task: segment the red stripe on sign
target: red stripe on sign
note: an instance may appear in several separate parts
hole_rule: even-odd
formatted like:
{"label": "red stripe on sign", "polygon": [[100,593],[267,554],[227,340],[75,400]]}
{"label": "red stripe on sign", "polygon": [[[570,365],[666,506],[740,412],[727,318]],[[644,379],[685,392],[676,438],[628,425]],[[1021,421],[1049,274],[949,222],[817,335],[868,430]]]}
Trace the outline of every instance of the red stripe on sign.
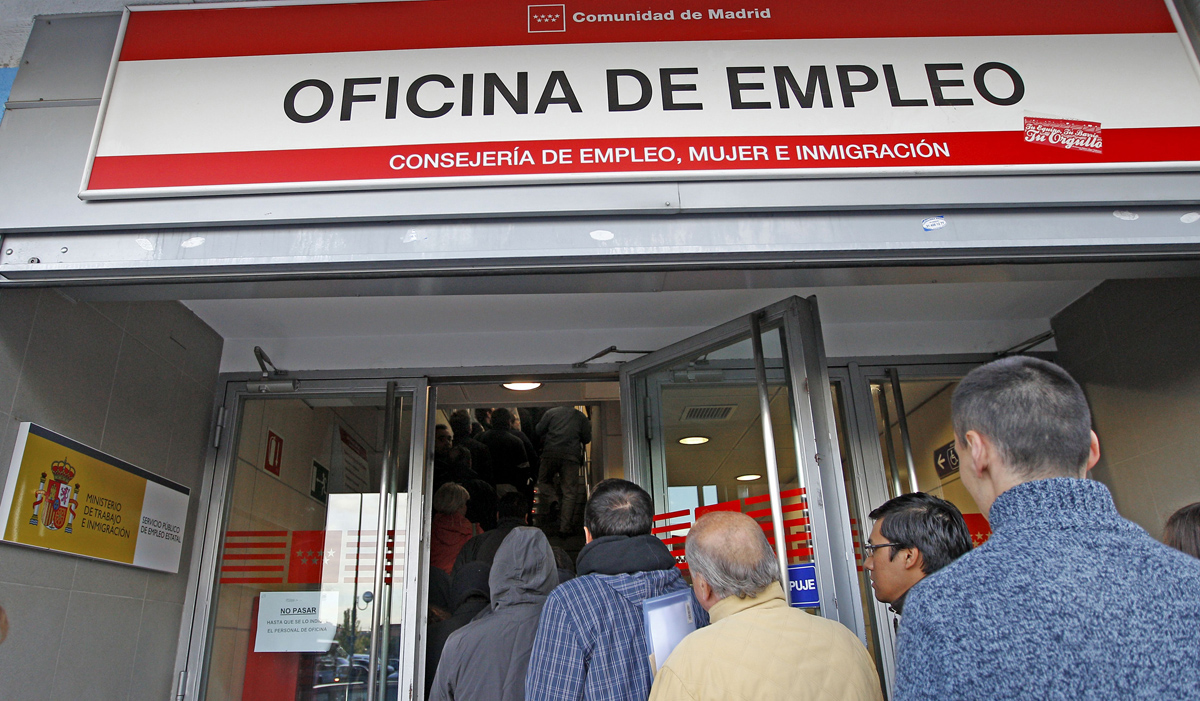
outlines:
{"label": "red stripe on sign", "polygon": [[285,558],[285,554],[280,553],[274,554],[260,554],[256,553],[246,554],[227,554],[221,556],[226,560],[281,560]]}
{"label": "red stripe on sign", "polygon": [[[697,12],[698,18],[684,19],[683,8],[671,0],[592,0],[564,6],[513,0],[441,0],[435,1],[132,11],[120,60],[142,60],[434,48],[624,42],[967,36],[1175,33],[1173,22],[1162,0],[977,0],[967,3],[956,0],[880,3],[863,0],[834,3],[779,3],[769,6],[769,15],[734,7],[718,19],[707,6]],[[604,15],[620,16],[622,21],[598,21]]]}
{"label": "red stripe on sign", "polygon": [[287,548],[287,543],[285,542],[225,542],[225,548]]}
{"label": "red stripe on sign", "polygon": [[281,584],[283,580],[279,577],[275,578],[258,578],[222,577],[219,581],[223,584]]}
{"label": "red stripe on sign", "polygon": [[282,572],[285,568],[281,565],[277,566],[222,566],[221,571],[222,573],[231,572],[262,572],[275,571]]}
{"label": "red stripe on sign", "polygon": [[[1108,164],[1200,161],[1200,126],[1103,130],[1103,153],[1094,153],[1024,142],[1023,131],[802,137],[682,137],[504,142],[131,156],[95,157],[89,187],[91,191],[324,182],[436,180],[468,177],[661,173],[763,171],[818,171],[824,169],[910,170],[914,168],[970,166]],[[731,506],[717,505],[696,508],[697,517],[714,509],[740,510],[734,501]],[[227,547],[285,547],[281,544],[227,543]],[[562,163],[562,153],[570,153],[570,163]]]}
{"label": "red stripe on sign", "polygon": [[663,526],[652,528],[651,533],[656,534],[671,532],[679,530],[686,530],[690,528],[692,524],[689,521],[689,523],[674,525]]}

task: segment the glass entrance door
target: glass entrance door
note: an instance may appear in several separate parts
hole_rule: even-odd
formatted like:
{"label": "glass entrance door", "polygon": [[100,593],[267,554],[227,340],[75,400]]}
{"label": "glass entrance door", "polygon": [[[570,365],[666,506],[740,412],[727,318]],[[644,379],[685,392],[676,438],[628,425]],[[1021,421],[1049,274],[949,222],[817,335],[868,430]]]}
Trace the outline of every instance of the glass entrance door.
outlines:
{"label": "glass entrance door", "polygon": [[991,533],[986,519],[960,481],[949,402],[956,384],[976,364],[862,366],[852,363],[831,373],[836,393],[845,399],[843,407],[848,439],[844,448],[854,468],[847,471],[855,536],[854,541],[868,629],[871,634],[868,646],[879,668],[881,678],[889,691],[894,683],[895,648],[898,617],[884,604],[874,600],[869,575],[862,567],[867,554],[862,549],[873,526],[868,514],[890,498],[918,490],[950,501],[962,512],[975,545],[981,545]]}
{"label": "glass entrance door", "polygon": [[622,410],[626,439],[626,475],[649,489],[656,504],[655,531],[674,552],[682,570],[687,570],[683,544],[688,526],[708,510],[739,510],[759,521],[777,553],[797,606],[840,621],[865,639],[840,459],[837,447],[832,404],[815,299],[791,298],[628,363],[622,370]]}
{"label": "glass entrance door", "polygon": [[355,383],[316,381],[291,392],[257,396],[231,384],[229,404],[235,406],[233,438],[221,452],[214,493],[224,512],[212,515],[201,581],[212,587],[198,600],[188,666],[199,673],[186,682],[190,697],[224,701],[381,701],[407,697],[414,679],[416,653],[415,616],[421,512],[419,499],[425,441],[425,390],[424,381]]}

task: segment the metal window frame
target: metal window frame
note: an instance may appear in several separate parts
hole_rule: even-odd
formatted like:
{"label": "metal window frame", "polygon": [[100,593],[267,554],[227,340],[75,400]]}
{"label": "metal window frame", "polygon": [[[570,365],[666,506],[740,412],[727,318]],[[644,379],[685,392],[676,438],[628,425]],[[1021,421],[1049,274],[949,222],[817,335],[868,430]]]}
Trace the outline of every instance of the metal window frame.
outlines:
{"label": "metal window frame", "polygon": [[[205,466],[206,478],[199,491],[196,532],[191,553],[189,582],[183,608],[184,616],[180,629],[176,660],[176,699],[199,699],[206,692],[212,635],[215,622],[215,602],[224,531],[228,520],[245,404],[248,399],[263,398],[262,394],[248,390],[245,378],[223,375],[224,393],[218,390],[213,434],[219,442],[218,447],[210,444]],[[425,620],[418,607],[422,604],[423,543],[427,541],[427,501],[423,493],[427,449],[430,438],[427,431],[429,386],[427,377],[346,378],[304,379],[300,390],[270,396],[280,399],[356,395],[382,395],[386,401],[389,385],[394,385],[396,393],[411,395],[413,408],[410,432],[407,542],[405,551],[404,598],[404,620]],[[415,686],[424,667],[415,663],[425,640],[405,634],[402,652],[402,667],[410,670],[409,683]],[[384,597],[377,597],[372,606],[376,609],[382,606]]]}

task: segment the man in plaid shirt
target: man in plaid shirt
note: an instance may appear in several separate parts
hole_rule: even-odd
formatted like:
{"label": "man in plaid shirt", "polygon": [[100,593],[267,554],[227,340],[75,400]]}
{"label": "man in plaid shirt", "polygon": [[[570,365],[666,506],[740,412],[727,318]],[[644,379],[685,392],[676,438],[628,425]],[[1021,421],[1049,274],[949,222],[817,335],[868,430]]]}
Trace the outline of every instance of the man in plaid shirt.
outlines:
{"label": "man in plaid shirt", "polygon": [[[586,543],[577,560],[577,577],[554,589],[544,607],[533,647],[526,680],[526,701],[646,701],[653,681],[645,635],[642,603],[645,599],[688,588],[666,546],[651,533],[653,507],[650,495],[632,482],[609,478],[596,487],[584,510]],[[708,614],[693,598],[692,605],[697,627],[708,625]]]}

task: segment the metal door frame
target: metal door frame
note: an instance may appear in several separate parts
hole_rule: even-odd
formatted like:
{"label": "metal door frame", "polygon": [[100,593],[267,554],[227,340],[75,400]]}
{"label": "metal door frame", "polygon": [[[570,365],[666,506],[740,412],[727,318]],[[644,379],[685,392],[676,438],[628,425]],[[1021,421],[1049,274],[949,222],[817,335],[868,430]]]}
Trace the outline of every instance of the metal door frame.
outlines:
{"label": "metal door frame", "polygon": [[[792,402],[791,411],[800,485],[808,489],[808,502],[818,586],[821,593],[821,615],[841,622],[866,642],[861,603],[840,456],[836,443],[831,394],[816,299],[792,297],[668,346],[624,365],[620,372],[626,478],[656,491],[658,487],[652,477],[651,438],[660,404],[645,380],[652,373],[679,361],[747,338],[756,339],[758,327],[780,328],[785,375]],[[782,521],[777,472],[772,444],[768,442],[769,420],[764,417],[764,441],[771,492],[771,504],[774,523],[781,528]],[[764,373],[757,378],[761,403],[765,390],[765,367],[760,346],[755,348],[756,371]],[[784,546],[781,538],[777,537],[777,546]],[[781,574],[786,585],[786,568]]]}
{"label": "metal door frame", "polygon": [[[862,365],[852,360],[829,371],[830,380],[841,384],[847,432],[847,443],[852,459],[851,467],[857,494],[850,495],[860,516],[860,546],[866,543],[871,529],[867,514],[893,496],[889,469],[880,450],[874,406],[870,388],[872,383],[884,384],[898,394],[900,381],[960,377],[993,357],[982,356],[977,359],[943,359],[924,358],[909,360],[898,358],[893,363],[880,358],[865,359],[870,364]],[[896,652],[895,614],[869,592],[882,681],[890,696],[894,683]],[[907,427],[905,421],[900,424],[903,440],[907,443]],[[900,484],[905,493],[915,491],[914,484]],[[858,553],[865,563],[865,550]],[[903,407],[902,399],[896,406]]]}
{"label": "metal door frame", "polygon": [[[189,571],[197,574],[189,578],[177,651],[175,699],[199,699],[206,689],[211,636],[215,617],[213,599],[217,586],[224,531],[232,501],[231,493],[246,399],[263,398],[263,393],[252,391],[244,377],[223,377],[224,394],[218,393],[217,415],[199,496],[196,532],[193,542]],[[298,390],[269,395],[280,399],[348,395],[383,395],[386,403],[389,388],[412,395],[412,416],[410,434],[404,588],[404,621],[425,620],[420,614],[422,565],[426,558],[423,546],[428,537],[428,501],[424,494],[425,473],[431,433],[428,429],[429,385],[426,377],[396,377],[388,378],[303,379]],[[415,686],[424,667],[416,661],[425,641],[407,633],[402,636],[401,668],[410,670],[410,684]],[[379,620],[384,597],[376,597],[372,604],[373,620]],[[383,479],[392,466],[384,465]]]}

